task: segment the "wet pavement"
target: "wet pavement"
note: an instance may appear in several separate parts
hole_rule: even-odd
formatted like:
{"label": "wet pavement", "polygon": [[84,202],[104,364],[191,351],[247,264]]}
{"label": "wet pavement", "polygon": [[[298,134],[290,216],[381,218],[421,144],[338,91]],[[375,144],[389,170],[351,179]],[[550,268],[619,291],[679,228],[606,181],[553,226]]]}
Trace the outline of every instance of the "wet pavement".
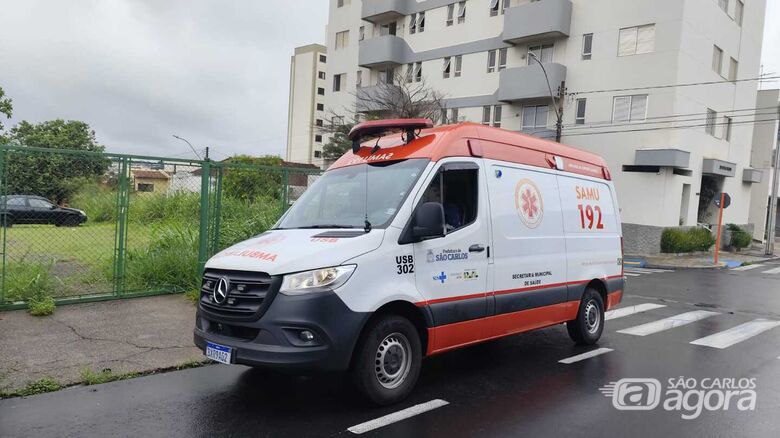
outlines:
{"label": "wet pavement", "polygon": [[[54,393],[0,401],[0,436],[79,436],[258,436],[283,437],[352,436],[347,428],[432,400],[445,400],[448,404],[367,432],[367,436],[449,437],[454,436],[637,436],[777,437],[780,423],[780,329],[770,322],[780,320],[780,275],[762,273],[780,266],[780,262],[765,269],[667,272],[648,270],[629,277],[624,315],[613,314],[597,347],[577,347],[570,342],[562,325],[428,358],[414,394],[399,406],[373,408],[353,394],[338,376],[288,377],[239,366],[215,365],[89,387],[77,387]],[[668,393],[670,380],[676,384],[681,376],[712,387],[714,378],[755,383],[755,408],[751,410],[745,392],[733,397],[725,410],[723,393],[703,391],[704,399],[692,391],[676,411]],[[624,378],[657,378],[663,391],[653,395],[650,380],[636,399],[624,392],[623,404],[637,408],[659,400],[659,405],[650,410],[620,410],[598,389]],[[566,364],[558,361],[604,347],[603,354]],[[683,420],[682,415],[695,416],[699,405],[703,408],[696,418]]]}

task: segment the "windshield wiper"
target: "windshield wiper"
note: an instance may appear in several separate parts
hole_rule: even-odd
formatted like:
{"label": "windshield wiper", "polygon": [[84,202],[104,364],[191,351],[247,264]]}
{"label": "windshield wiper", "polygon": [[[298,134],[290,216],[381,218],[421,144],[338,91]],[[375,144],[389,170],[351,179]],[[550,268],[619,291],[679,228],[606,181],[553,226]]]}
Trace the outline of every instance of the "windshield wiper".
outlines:
{"label": "windshield wiper", "polygon": [[329,224],[320,224],[318,225],[314,225],[297,227],[297,228],[302,229],[313,229],[330,228],[347,229],[351,228],[355,228],[357,227],[351,225]]}

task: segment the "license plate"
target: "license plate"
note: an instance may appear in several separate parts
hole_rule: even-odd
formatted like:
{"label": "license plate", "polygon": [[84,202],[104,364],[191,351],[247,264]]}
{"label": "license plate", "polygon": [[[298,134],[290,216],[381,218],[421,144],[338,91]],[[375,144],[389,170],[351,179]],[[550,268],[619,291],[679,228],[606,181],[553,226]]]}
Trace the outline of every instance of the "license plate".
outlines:
{"label": "license plate", "polygon": [[206,344],[205,355],[209,358],[218,362],[226,364],[231,364],[231,347],[225,346],[207,341]]}

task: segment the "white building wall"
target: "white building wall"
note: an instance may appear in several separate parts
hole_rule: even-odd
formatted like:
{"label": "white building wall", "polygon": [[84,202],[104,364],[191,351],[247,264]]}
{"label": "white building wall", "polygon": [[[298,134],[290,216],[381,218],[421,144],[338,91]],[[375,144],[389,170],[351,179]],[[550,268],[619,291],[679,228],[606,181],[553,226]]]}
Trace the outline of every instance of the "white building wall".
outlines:
{"label": "white building wall", "polygon": [[[768,202],[771,195],[771,189],[774,153],[778,143],[778,121],[774,120],[755,125],[753,132],[751,154],[751,167],[762,171],[762,178],[761,182],[753,185],[749,215],[749,222],[755,224],[753,236],[755,240],[764,241],[767,223]],[[776,89],[759,91],[755,108],[768,108],[760,111],[764,114],[759,117],[767,121],[772,118],[772,111],[776,112],[780,102],[780,90]]]}
{"label": "white building wall", "polygon": [[325,96],[317,94],[318,88],[326,89],[326,80],[319,77],[319,72],[325,72],[325,63],[321,63],[320,56],[326,56],[326,47],[318,44],[313,44],[296,48],[295,53],[291,58],[290,73],[290,88],[288,110],[288,128],[287,137],[286,160],[292,162],[322,165],[321,153],[322,149],[322,140],[315,124],[318,119],[323,120],[325,112],[317,110],[317,104],[324,104]]}

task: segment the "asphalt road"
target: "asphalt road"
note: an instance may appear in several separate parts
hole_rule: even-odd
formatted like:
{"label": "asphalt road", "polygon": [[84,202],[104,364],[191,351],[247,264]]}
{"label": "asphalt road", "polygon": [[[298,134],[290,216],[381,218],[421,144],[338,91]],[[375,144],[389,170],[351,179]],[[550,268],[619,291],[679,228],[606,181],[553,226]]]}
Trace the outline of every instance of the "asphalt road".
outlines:
{"label": "asphalt road", "polygon": [[[272,437],[351,436],[350,427],[432,400],[445,400],[447,405],[364,433],[368,436],[442,437],[471,436],[633,436],[777,437],[780,425],[780,326],[774,327],[772,321],[780,322],[780,274],[763,274],[767,269],[780,268],[780,263],[747,270],[653,272],[641,270],[632,272],[622,307],[656,305],[651,309],[608,320],[602,340],[597,347],[577,347],[570,342],[562,325],[426,359],[416,392],[401,405],[383,408],[371,407],[352,394],[337,376],[301,378],[274,375],[240,366],[216,365],[89,387],[78,387],[32,397],[0,401],[0,437],[183,436],[267,436]],[[646,384],[638,402],[630,397],[620,398],[630,405],[646,405],[655,398],[661,403],[651,410],[620,410],[598,389],[624,378],[653,378],[661,382],[661,392],[651,395],[653,383]],[[731,397],[728,409],[723,407],[727,394],[712,390],[712,378],[742,380],[755,388],[755,407],[751,410],[748,392]],[[669,379],[678,382],[681,376],[698,386],[679,388],[683,397],[677,411],[669,396]],[[558,361],[601,348],[612,349],[602,354],[567,364]],[[707,337],[738,326],[742,328],[714,338]],[[681,415],[694,416],[698,406],[704,406],[697,418],[683,419]],[[708,389],[698,394],[705,381]]]}

